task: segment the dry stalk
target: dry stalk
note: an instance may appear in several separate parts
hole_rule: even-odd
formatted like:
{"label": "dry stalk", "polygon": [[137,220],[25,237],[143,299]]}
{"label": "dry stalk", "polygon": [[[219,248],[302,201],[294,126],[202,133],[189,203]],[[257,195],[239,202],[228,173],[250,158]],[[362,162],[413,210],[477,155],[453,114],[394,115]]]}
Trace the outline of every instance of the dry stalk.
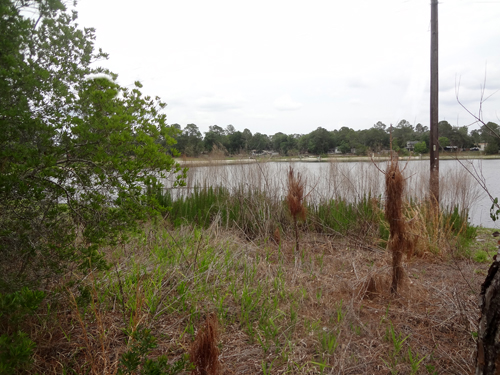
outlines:
{"label": "dry stalk", "polygon": [[211,314],[206,320],[205,325],[200,328],[191,347],[190,356],[190,361],[194,364],[195,368],[192,372],[193,375],[218,375],[221,371],[221,365],[219,361],[219,350],[217,346],[217,342],[219,335],[218,328],[218,321],[215,314]]}
{"label": "dry stalk", "polygon": [[385,173],[386,191],[386,196],[385,215],[386,219],[389,223],[390,234],[388,247],[392,254],[392,276],[391,293],[396,294],[404,275],[402,264],[402,257],[404,252],[409,252],[412,244],[408,237],[405,219],[403,213],[403,196],[405,184],[404,178],[399,167],[397,155],[394,155],[391,159],[388,168]]}
{"label": "dry stalk", "polygon": [[295,232],[295,257],[296,265],[299,258],[300,252],[299,242],[298,223],[299,218],[304,221],[306,217],[306,209],[304,205],[304,190],[305,182],[302,178],[301,174],[298,172],[295,174],[293,167],[290,167],[288,174],[288,193],[286,198],[289,209],[293,219]]}

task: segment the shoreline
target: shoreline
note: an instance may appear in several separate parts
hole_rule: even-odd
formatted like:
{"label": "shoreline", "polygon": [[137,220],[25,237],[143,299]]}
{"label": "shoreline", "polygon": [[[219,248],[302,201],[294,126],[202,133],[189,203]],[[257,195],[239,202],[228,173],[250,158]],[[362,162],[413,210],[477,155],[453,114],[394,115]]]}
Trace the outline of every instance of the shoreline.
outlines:
{"label": "shoreline", "polygon": [[[379,162],[390,161],[389,156],[338,156],[324,158],[316,156],[312,157],[304,157],[300,158],[296,157],[239,157],[219,159],[201,158],[173,158],[182,166],[201,166],[220,165],[222,164],[229,165],[248,164],[274,162],[303,162],[307,163],[340,162],[368,162],[372,161]],[[455,155],[451,156],[445,155],[440,155],[438,159],[443,160],[500,160],[500,155]],[[398,159],[402,161],[425,160],[430,160],[430,155],[420,155],[418,156],[403,156]]]}

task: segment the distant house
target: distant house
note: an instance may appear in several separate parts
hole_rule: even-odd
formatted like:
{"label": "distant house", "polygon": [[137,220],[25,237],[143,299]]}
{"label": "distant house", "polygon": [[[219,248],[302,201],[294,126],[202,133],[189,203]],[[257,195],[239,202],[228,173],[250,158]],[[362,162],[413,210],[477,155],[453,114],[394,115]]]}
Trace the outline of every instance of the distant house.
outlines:
{"label": "distant house", "polygon": [[444,149],[444,151],[449,152],[457,152],[458,150],[458,146],[445,146]]}
{"label": "distant house", "polygon": [[421,142],[418,141],[407,141],[406,148],[408,151],[412,151],[414,150],[414,146],[419,143]]}
{"label": "distant house", "polygon": [[483,152],[484,152],[486,147],[487,147],[488,143],[482,142],[484,143],[478,143],[479,150]]}
{"label": "distant house", "polygon": [[335,150],[334,148],[333,153],[338,154],[342,154],[342,152],[339,147],[335,147]]}

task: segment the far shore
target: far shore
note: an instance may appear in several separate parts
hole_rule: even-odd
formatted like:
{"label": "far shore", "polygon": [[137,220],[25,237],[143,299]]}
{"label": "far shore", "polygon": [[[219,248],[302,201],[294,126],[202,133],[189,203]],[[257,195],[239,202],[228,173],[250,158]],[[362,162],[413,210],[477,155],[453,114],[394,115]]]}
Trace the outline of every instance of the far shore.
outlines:
{"label": "far shore", "polygon": [[[326,157],[314,156],[294,157],[272,156],[239,156],[219,158],[210,157],[210,156],[194,158],[188,157],[174,158],[180,165],[187,166],[198,166],[220,164],[250,164],[258,162],[335,162],[368,162],[370,161],[381,162],[389,160],[389,155],[358,156],[352,155],[343,155],[341,156],[330,156]],[[500,155],[485,155],[466,153],[460,154],[439,154],[439,160],[479,160],[500,159]],[[430,155],[424,155],[400,156],[400,160],[408,161],[415,160],[430,160]]]}

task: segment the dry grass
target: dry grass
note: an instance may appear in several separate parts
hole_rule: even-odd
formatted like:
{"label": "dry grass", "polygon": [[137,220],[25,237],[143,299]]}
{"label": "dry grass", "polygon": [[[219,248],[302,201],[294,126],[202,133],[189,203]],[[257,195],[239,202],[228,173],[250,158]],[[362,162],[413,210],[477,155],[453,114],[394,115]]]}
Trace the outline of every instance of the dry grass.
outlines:
{"label": "dry grass", "polygon": [[[237,232],[214,228],[204,231],[183,228],[175,231],[151,227],[123,249],[109,249],[109,259],[117,261],[117,268],[103,274],[89,275],[80,286],[68,286],[69,293],[61,295],[60,303],[44,310],[33,322],[32,331],[37,343],[34,371],[45,374],[84,373],[116,374],[121,354],[130,349],[130,332],[146,326],[158,339],[158,347],[148,355],[153,359],[166,354],[172,363],[196,346],[214,360],[218,349],[222,374],[254,374],[264,372],[274,374],[386,374],[393,370],[403,375],[413,373],[407,351],[424,358],[417,373],[430,373],[473,374],[476,324],[478,315],[477,296],[488,265],[464,260],[441,261],[434,257],[414,258],[402,263],[406,279],[395,298],[390,293],[392,257],[390,253],[371,246],[318,234],[303,234],[302,245],[304,255],[299,270],[294,267],[294,238],[281,233],[280,246],[270,242],[250,242],[241,238]],[[392,333],[406,339],[396,354]],[[218,342],[215,321],[211,312],[216,312],[219,322]],[[82,286],[88,287],[89,294],[82,293]],[[201,327],[196,335],[195,327]]]}
{"label": "dry grass", "polygon": [[219,359],[219,350],[217,346],[218,342],[219,334],[218,320],[215,314],[210,314],[203,325],[198,332],[191,346],[190,355],[190,361],[194,364],[195,368],[192,372],[193,375],[218,375],[221,371],[221,365]]}
{"label": "dry grass", "polygon": [[295,252],[296,264],[300,254],[299,239],[298,220],[305,221],[306,217],[305,196],[304,192],[305,182],[299,172],[295,173],[293,168],[290,166],[288,174],[288,193],[286,197],[286,201],[291,215],[293,219],[295,235]]}
{"label": "dry grass", "polygon": [[405,186],[405,182],[404,177],[400,169],[397,156],[394,156],[389,163],[385,175],[386,189],[385,200],[385,217],[389,224],[389,230],[390,234],[388,244],[388,248],[392,254],[392,274],[391,293],[396,294],[399,286],[403,280],[404,272],[401,265],[403,254],[407,254],[412,252],[413,243],[406,228],[406,219],[403,213],[403,201]]}

